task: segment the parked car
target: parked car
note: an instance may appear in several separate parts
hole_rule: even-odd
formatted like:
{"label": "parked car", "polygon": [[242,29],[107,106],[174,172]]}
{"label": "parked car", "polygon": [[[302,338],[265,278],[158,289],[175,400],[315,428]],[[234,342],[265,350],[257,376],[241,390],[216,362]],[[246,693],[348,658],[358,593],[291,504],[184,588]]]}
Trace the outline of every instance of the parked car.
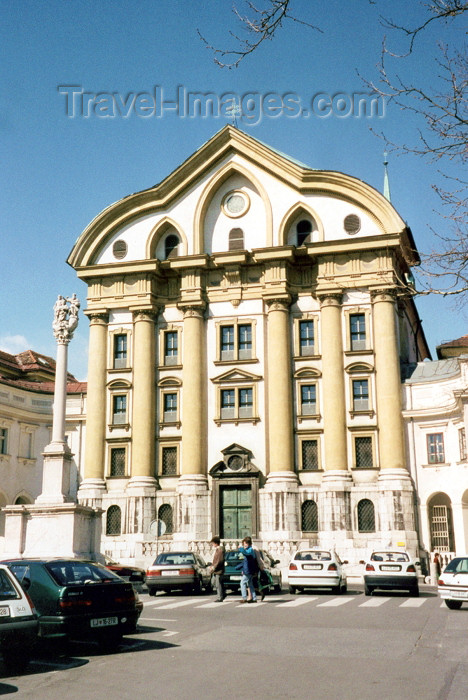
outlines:
{"label": "parked car", "polygon": [[122,578],[132,583],[144,583],[146,578],[146,570],[132,565],[121,564],[116,562],[108,556],[105,556],[104,566]]}
{"label": "parked car", "polygon": [[123,635],[135,632],[137,621],[142,609],[142,604],[136,592],[130,583],[125,582],[102,565],[83,560],[43,558],[35,559],[12,560],[4,562],[31,597],[39,617],[39,636],[46,639],[58,640],[63,639],[84,639],[96,641],[108,649],[118,647]]}
{"label": "parked car", "polygon": [[204,590],[211,591],[211,580],[210,563],[206,563],[201,556],[193,552],[163,552],[158,555],[152,565],[146,571],[146,583],[149,595],[154,596],[159,591],[169,591],[177,589],[182,589],[199,594]]}
{"label": "parked car", "polygon": [[298,550],[293,556],[288,569],[288,585],[290,594],[297,593],[307,588],[331,588],[334,593],[340,594],[347,592],[347,580],[342,568],[343,563],[335,551],[316,548]]}
{"label": "parked car", "polygon": [[441,598],[449,609],[460,609],[463,602],[468,602],[468,556],[456,557],[450,561],[438,579],[438,592]]}
{"label": "parked car", "polygon": [[365,566],[364,580],[365,588],[365,595],[370,596],[375,589],[391,590],[398,589],[408,590],[411,596],[419,596],[418,576],[416,566],[419,562],[415,562],[407,552],[400,550],[385,550],[383,551],[374,551]]}
{"label": "parked car", "polygon": [[0,648],[5,666],[9,669],[17,671],[23,670],[29,661],[36,643],[38,628],[37,615],[30,597],[22,588],[6,566],[0,564]]}
{"label": "parked car", "polygon": [[[241,567],[242,569],[243,554],[237,550],[227,551],[225,557],[225,570],[222,579],[226,590],[238,591],[240,587],[240,582],[242,575]],[[272,556],[264,550],[260,549],[259,551],[264,563],[266,569],[270,574],[272,579],[271,590],[277,592],[281,592],[281,571],[276,567],[280,560],[274,560]]]}

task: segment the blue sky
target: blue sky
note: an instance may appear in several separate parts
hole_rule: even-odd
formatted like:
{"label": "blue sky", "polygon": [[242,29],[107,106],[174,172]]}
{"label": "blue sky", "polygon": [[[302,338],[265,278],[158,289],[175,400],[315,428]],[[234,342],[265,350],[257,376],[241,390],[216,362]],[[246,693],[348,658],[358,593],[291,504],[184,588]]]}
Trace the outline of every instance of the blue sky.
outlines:
{"label": "blue sky", "polygon": [[[78,294],[85,308],[86,288],[65,261],[79,234],[102,209],[126,195],[155,185],[226,124],[225,116],[189,117],[166,110],[161,117],[131,108],[127,116],[104,117],[91,98],[90,117],[83,116],[80,94],[71,116],[67,109],[64,85],[89,94],[117,93],[123,114],[137,93],[153,94],[158,85],[166,102],[174,100],[179,86],[187,92],[253,94],[256,101],[266,94],[292,94],[309,108],[312,96],[365,92],[359,73],[375,80],[383,35],[380,16],[388,7],[394,20],[413,24],[423,16],[420,3],[329,0],[296,0],[293,8],[298,16],[320,27],[322,32],[288,21],[275,40],[264,44],[235,70],[219,69],[197,34],[197,27],[214,46],[233,45],[227,30],[241,31],[231,10],[231,0],[167,0],[59,1],[14,0],[0,4],[2,60],[0,90],[2,276],[0,290],[0,349],[15,353],[30,348],[54,357],[55,345],[51,327],[53,305],[58,294]],[[239,123],[242,130],[314,168],[347,172],[382,190],[384,142],[372,132],[384,132],[390,140],[408,141],[415,136],[416,121],[396,106],[387,106],[384,117],[322,116],[309,112],[309,116],[272,115]],[[411,156],[388,156],[392,203],[411,227],[419,250],[427,250],[436,245],[432,229],[442,231],[447,224],[436,212],[440,205],[431,185],[441,181],[436,166]],[[419,299],[418,306],[432,354],[439,342],[466,334],[466,315],[447,300],[434,296]],[[458,40],[460,29],[451,25],[432,29],[419,39],[417,56],[399,65],[399,73],[429,85],[436,79],[432,60],[439,40]],[[87,376],[88,323],[83,314],[69,350],[69,369],[81,380]],[[393,46],[401,47],[395,35]]]}

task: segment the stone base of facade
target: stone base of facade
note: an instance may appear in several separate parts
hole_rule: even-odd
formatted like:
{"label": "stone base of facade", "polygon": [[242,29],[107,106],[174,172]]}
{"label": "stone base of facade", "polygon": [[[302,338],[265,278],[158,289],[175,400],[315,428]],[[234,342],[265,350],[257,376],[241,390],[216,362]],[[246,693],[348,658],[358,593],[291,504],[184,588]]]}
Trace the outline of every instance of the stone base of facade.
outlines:
{"label": "stone base of facade", "polygon": [[296,473],[289,471],[270,472],[264,488],[259,491],[260,529],[260,539],[278,542],[282,540],[300,539],[298,487],[299,483]]}
{"label": "stone base of facade", "polygon": [[5,507],[5,552],[1,555],[5,558],[17,558],[50,556],[59,557],[79,557],[93,560],[99,555],[101,544],[101,511],[77,504],[64,504],[62,505],[28,505]]}
{"label": "stone base of facade", "polygon": [[208,488],[208,480],[205,475],[181,475],[177,485],[175,524],[173,538],[174,546],[193,549],[192,543],[199,540],[206,542],[215,533],[211,533],[211,493]]}

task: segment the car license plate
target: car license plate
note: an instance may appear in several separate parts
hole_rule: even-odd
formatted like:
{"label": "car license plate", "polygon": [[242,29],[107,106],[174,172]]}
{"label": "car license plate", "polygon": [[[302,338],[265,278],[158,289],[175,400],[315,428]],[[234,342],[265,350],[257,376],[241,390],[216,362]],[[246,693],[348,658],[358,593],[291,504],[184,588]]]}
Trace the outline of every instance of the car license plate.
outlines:
{"label": "car license plate", "polygon": [[1,606],[0,609],[0,616],[5,617],[9,617],[10,615],[10,610],[8,606]]}
{"label": "car license plate", "polygon": [[400,569],[401,567],[397,565],[381,565],[380,568],[380,570],[385,571],[400,571]]}
{"label": "car license plate", "polygon": [[233,581],[240,581],[242,577],[239,575],[240,576],[235,575],[237,576],[230,576],[230,580]]}
{"label": "car license plate", "polygon": [[453,590],[452,593],[453,597],[468,599],[468,591],[461,591]]}
{"label": "car license plate", "polygon": [[164,571],[164,570],[160,572],[162,576],[175,576],[180,574],[179,570],[170,570]]}
{"label": "car license plate", "polygon": [[113,626],[118,624],[118,618],[116,617],[106,617],[108,618],[103,618],[91,619],[90,624],[93,628]]}
{"label": "car license plate", "polygon": [[302,569],[306,569],[310,570],[311,569],[316,570],[320,570],[322,569],[322,565],[320,564],[304,564]]}

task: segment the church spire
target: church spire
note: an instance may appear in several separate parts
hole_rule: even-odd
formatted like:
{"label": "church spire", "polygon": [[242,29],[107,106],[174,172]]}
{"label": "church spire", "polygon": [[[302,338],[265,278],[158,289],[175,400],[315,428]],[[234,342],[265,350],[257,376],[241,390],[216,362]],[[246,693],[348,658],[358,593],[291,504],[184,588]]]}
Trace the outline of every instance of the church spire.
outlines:
{"label": "church spire", "polygon": [[391,197],[389,181],[388,172],[388,155],[386,151],[384,153],[384,162],[383,160],[384,168],[384,179],[383,194],[386,199],[391,203]]}

